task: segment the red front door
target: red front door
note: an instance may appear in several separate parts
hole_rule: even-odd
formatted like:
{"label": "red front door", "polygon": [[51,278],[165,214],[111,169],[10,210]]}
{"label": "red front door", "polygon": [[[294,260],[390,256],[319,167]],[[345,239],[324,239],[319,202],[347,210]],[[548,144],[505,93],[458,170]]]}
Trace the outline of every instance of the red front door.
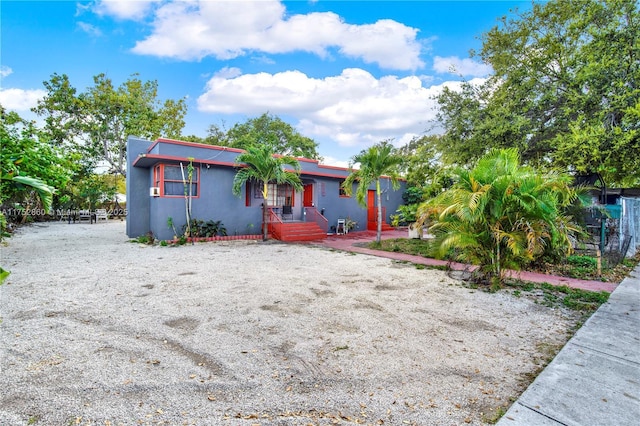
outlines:
{"label": "red front door", "polygon": [[375,206],[376,192],[375,190],[368,190],[367,197],[367,230],[377,230],[377,210]]}
{"label": "red front door", "polygon": [[306,207],[312,207],[313,203],[313,184],[306,184],[304,185],[303,198],[303,206]]}

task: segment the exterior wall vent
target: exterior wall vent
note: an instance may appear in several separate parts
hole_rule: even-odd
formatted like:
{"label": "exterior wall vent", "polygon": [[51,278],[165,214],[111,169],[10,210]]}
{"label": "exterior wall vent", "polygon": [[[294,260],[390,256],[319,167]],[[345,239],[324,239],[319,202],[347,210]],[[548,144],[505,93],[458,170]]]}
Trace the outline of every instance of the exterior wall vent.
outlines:
{"label": "exterior wall vent", "polygon": [[159,197],[160,195],[160,188],[158,187],[150,187],[150,196],[155,197]]}

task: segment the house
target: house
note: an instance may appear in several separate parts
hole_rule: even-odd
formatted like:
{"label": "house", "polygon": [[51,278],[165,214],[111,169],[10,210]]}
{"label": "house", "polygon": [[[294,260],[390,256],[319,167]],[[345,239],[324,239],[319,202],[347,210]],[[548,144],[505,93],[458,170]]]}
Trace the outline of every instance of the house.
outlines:
{"label": "house", "polygon": [[[183,173],[190,162],[194,168],[192,184],[192,219],[221,221],[229,235],[261,234],[263,199],[256,181],[247,183],[240,198],[232,194],[232,185],[237,169],[236,158],[243,150],[167,139],[150,141],[130,136],[127,142],[127,236],[134,238],[152,232],[158,239],[173,239],[174,231],[167,225],[170,217],[179,232],[186,223],[186,216]],[[270,184],[269,198],[266,202],[269,209],[269,231],[274,238],[285,240],[309,240],[323,238],[329,233],[338,231],[338,220],[347,218],[358,224],[356,230],[376,229],[377,212],[375,186],[369,190],[367,208],[361,207],[354,197],[347,197],[340,186],[349,174],[348,169],[323,165],[316,160],[298,158],[301,168],[302,191],[294,191],[291,186]],[[402,195],[406,186],[404,181],[398,190],[393,189],[389,178],[382,177],[381,184],[384,229],[389,229],[390,217],[402,203]]]}

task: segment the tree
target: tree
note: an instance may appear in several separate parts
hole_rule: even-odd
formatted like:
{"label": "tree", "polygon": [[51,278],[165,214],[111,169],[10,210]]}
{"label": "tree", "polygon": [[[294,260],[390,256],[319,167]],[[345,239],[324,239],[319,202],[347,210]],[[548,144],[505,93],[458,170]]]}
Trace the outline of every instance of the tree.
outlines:
{"label": "tree", "polygon": [[54,188],[64,188],[70,180],[76,168],[75,163],[76,157],[52,145],[33,123],[22,119],[16,112],[7,112],[0,106],[0,159],[0,205],[10,201],[13,207],[17,204],[21,206],[20,210],[30,210],[39,200],[42,204],[42,210],[49,212],[52,205]]}
{"label": "tree", "polygon": [[263,221],[262,225],[263,233],[263,240],[267,240],[268,236],[268,227],[267,229],[268,217],[267,202],[269,194],[269,183],[284,184],[289,184],[296,190],[302,190],[302,183],[299,176],[300,166],[298,162],[295,158],[287,156],[275,156],[272,145],[264,144],[247,146],[246,151],[236,158],[236,163],[239,169],[234,178],[233,185],[233,193],[237,196],[241,195],[243,186],[248,182],[252,181],[261,185],[261,191],[264,201],[263,206]]}
{"label": "tree", "polygon": [[522,166],[517,149],[495,149],[479,160],[472,170],[458,169],[456,182],[451,188],[433,199],[422,204],[419,209],[419,222],[433,221],[430,231],[435,235],[435,243],[439,257],[451,255],[458,260],[478,265],[476,279],[481,282],[490,282],[494,287],[502,284],[505,268],[517,269],[547,253],[567,255],[572,251],[571,237],[580,231],[563,212],[577,197],[576,191],[570,186],[571,178],[567,175],[553,172],[541,173],[530,167]]}
{"label": "tree", "polygon": [[113,173],[126,175],[126,138],[131,135],[148,138],[153,140],[161,136],[172,138],[178,137],[184,125],[184,118],[187,109],[185,100],[167,100],[163,103],[157,100],[158,85],[156,81],[142,82],[135,74],[118,88],[114,87],[112,80],[102,73],[94,77],[94,85],[85,92],[79,94],[71,85],[66,75],[53,74],[51,80],[43,83],[48,92],[33,111],[45,118],[45,129],[59,145],[70,147],[80,152],[86,165],[91,168],[101,161],[107,161]]}
{"label": "tree", "polygon": [[[7,113],[0,104],[0,170],[0,206],[7,202],[11,202],[11,206],[8,210],[11,215],[14,211],[23,213],[23,220],[29,215],[29,210],[33,210],[37,198],[41,204],[43,212],[49,212],[51,208],[55,189],[50,183],[65,185],[72,172],[66,168],[71,164],[64,158],[63,153],[39,139],[33,123],[25,121],[13,112]],[[7,235],[5,209],[0,210],[0,241]],[[0,285],[10,273],[0,266]]]}
{"label": "tree", "polygon": [[556,168],[582,174],[599,172],[610,185],[634,185],[640,183],[640,90],[640,15],[636,0],[599,0],[567,1],[554,0],[535,4],[530,11],[502,18],[499,25],[483,35],[483,47],[476,55],[493,67],[494,73],[484,84],[463,83],[462,91],[445,90],[438,98],[440,109],[439,117],[446,131],[439,147],[446,160],[460,164],[474,162],[492,148],[517,147],[524,162],[534,165],[552,165]]}
{"label": "tree", "polygon": [[273,152],[278,154],[320,160],[321,158],[317,150],[318,145],[313,139],[303,136],[290,125],[279,118],[266,113],[258,117],[250,119],[243,123],[238,123],[226,132],[224,126],[210,125],[207,138],[204,139],[206,143],[243,149],[256,144],[262,144],[270,146]]}
{"label": "tree", "polygon": [[[392,186],[395,190],[399,188],[399,184],[398,180],[399,176],[398,168],[402,161],[402,157],[396,154],[394,149],[389,141],[383,141],[352,157],[349,176],[343,182],[342,187],[347,195],[351,196],[353,192],[353,186],[357,181],[356,200],[361,206],[366,208],[368,188],[375,182],[378,209],[377,214],[377,233],[376,240],[379,244],[381,240],[382,224],[382,209],[380,179],[383,175],[387,175],[391,180]],[[353,165],[359,163],[360,165],[358,170],[353,170]]]}

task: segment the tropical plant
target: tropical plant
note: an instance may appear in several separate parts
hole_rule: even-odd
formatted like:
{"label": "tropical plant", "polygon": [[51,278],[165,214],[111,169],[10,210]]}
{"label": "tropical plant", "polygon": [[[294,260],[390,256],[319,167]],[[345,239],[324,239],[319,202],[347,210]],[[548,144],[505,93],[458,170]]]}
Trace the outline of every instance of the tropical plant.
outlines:
{"label": "tropical plant", "polygon": [[226,236],[227,232],[221,221],[217,221],[211,220],[207,221],[196,219],[191,219],[188,227],[187,224],[183,225],[184,234],[186,235],[187,228],[191,229],[190,230],[190,236],[196,238],[203,237]]}
{"label": "tropical plant", "polygon": [[[11,203],[10,213],[16,212],[23,213],[25,220],[30,209],[22,206],[22,201],[28,206],[40,201],[43,212],[49,212],[52,206],[55,187],[49,183],[66,184],[72,172],[67,168],[69,164],[60,151],[41,140],[33,124],[22,119],[15,112],[7,112],[0,106],[0,185],[0,206],[4,203]],[[3,211],[0,211],[0,242],[7,234],[7,219]],[[5,280],[9,272],[0,267],[0,284]]]}
{"label": "tropical plant", "polygon": [[522,165],[517,149],[493,150],[478,161],[473,170],[458,169],[457,180],[450,189],[421,205],[418,212],[418,224],[432,219],[430,230],[434,235],[439,257],[451,256],[455,259],[477,265],[476,280],[500,286],[503,282],[505,268],[517,269],[550,252],[566,255],[572,253],[572,237],[581,232],[563,212],[565,208],[578,199],[576,190],[570,186],[571,179],[568,175],[551,172],[543,173]]}
{"label": "tropical plant", "polygon": [[174,238],[176,238],[177,240],[178,233],[174,223],[173,218],[169,216],[167,219],[167,227],[172,230],[173,230],[174,234]]}
{"label": "tropical plant", "polygon": [[195,170],[193,163],[193,157],[188,157],[189,162],[186,167],[187,173],[185,177],[185,168],[181,161],[180,166],[183,182],[185,204],[186,226],[184,233],[185,237],[191,237],[191,222],[193,190],[193,174]]}
{"label": "tropical plant", "polygon": [[261,191],[264,201],[262,208],[262,218],[263,240],[267,240],[268,236],[268,231],[267,227],[268,219],[267,201],[269,198],[269,183],[284,184],[289,184],[296,190],[302,190],[302,183],[299,176],[300,166],[296,159],[288,156],[275,156],[271,145],[252,145],[236,158],[236,165],[238,169],[233,182],[233,194],[240,197],[243,188],[247,182],[253,181],[261,186]]}
{"label": "tropical plant", "polygon": [[[0,179],[3,181],[7,181],[25,187],[29,187],[34,189],[38,195],[42,204],[44,211],[50,211],[53,198],[54,188],[48,185],[39,179],[26,176],[15,176],[11,174],[1,174]],[[5,233],[6,219],[4,213],[0,212],[0,238],[1,241]],[[0,285],[7,278],[10,272],[0,267]]]}
{"label": "tropical plant", "polygon": [[[380,179],[383,175],[388,175],[394,189],[399,189],[399,175],[398,168],[403,159],[397,154],[389,141],[383,141],[352,157],[350,168],[350,173],[343,183],[342,187],[346,195],[351,196],[353,193],[353,186],[357,181],[356,200],[361,206],[366,208],[367,198],[367,194],[370,186],[375,183],[378,210],[377,213],[377,231],[376,242],[380,243],[382,230],[382,211]],[[360,168],[357,170],[353,169],[353,164],[359,164]]]}
{"label": "tropical plant", "polygon": [[403,226],[410,225],[416,222],[417,218],[417,213],[419,205],[418,203],[402,205],[395,211],[399,214],[395,215],[394,216],[393,226]]}
{"label": "tropical plant", "polygon": [[9,204],[13,207],[17,204],[28,210],[38,203],[38,199],[44,201],[42,210],[47,211],[51,208],[53,188],[64,188],[73,175],[75,158],[63,150],[53,146],[47,138],[36,128],[34,123],[24,119],[14,112],[7,112],[0,104],[0,204]]}

